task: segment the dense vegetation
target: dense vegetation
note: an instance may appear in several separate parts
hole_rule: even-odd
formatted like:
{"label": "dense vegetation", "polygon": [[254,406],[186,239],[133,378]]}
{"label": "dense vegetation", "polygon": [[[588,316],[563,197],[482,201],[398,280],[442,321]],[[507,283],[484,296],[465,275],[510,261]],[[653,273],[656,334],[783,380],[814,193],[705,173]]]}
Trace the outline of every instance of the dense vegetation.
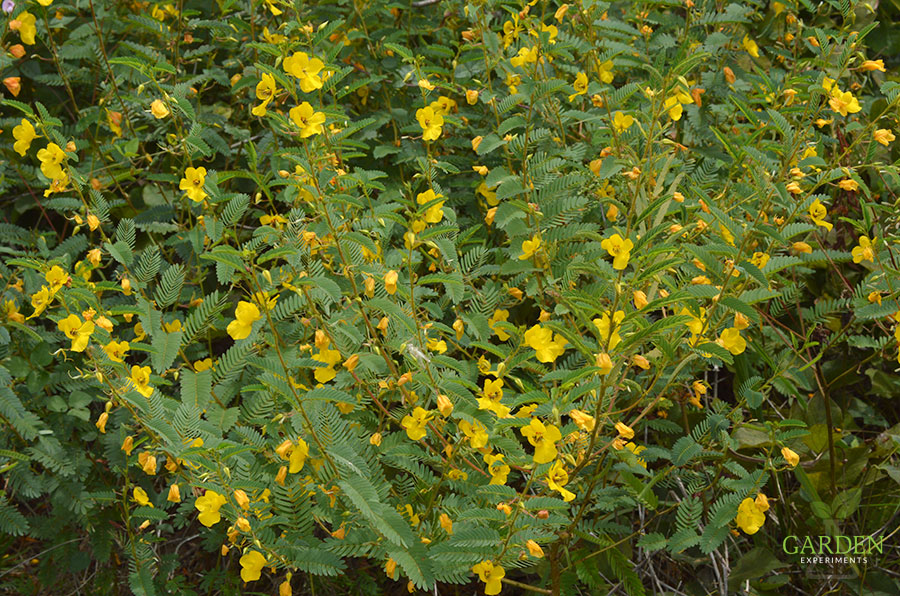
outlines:
{"label": "dense vegetation", "polygon": [[[0,265],[0,591],[11,594],[550,594],[900,594],[896,541],[900,504],[898,196],[897,6],[849,2],[592,1],[240,1],[4,0],[3,9]],[[879,539],[862,560],[804,563],[794,544],[841,544],[839,536]]]}

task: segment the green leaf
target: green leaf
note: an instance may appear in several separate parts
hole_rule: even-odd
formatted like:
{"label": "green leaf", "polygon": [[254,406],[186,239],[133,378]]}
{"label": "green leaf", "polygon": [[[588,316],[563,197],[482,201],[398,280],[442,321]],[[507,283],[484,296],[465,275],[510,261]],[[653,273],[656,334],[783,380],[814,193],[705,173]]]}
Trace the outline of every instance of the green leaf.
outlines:
{"label": "green leaf", "polygon": [[162,374],[171,366],[177,356],[181,346],[183,331],[179,331],[158,333],[153,339],[151,343],[152,348],[151,355],[151,360],[154,370],[158,374]]}

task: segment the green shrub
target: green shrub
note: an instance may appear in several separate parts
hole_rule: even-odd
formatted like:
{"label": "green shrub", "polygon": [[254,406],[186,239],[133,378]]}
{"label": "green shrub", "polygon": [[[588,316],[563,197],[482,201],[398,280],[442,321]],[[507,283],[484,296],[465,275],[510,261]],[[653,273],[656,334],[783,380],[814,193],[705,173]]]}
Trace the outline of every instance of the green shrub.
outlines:
{"label": "green shrub", "polygon": [[[77,584],[93,593],[403,593],[656,593],[805,593],[809,590],[897,593],[896,552],[890,545],[898,509],[898,300],[895,142],[899,86],[885,70],[891,32],[866,5],[847,2],[727,4],[704,0],[629,3],[385,2],[136,2],[18,2],[6,18],[2,148],[4,325],[0,332],[0,542],[7,552],[0,574],[10,593],[55,593]],[[821,536],[873,536],[886,542],[863,563],[806,565],[785,544]]]}

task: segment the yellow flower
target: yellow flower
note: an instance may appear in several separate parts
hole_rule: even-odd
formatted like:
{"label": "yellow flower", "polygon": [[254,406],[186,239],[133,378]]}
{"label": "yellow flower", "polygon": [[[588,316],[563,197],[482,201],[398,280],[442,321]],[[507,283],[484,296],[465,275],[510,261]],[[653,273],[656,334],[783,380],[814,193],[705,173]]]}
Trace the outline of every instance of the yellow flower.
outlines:
{"label": "yellow flower", "polygon": [[298,438],[297,442],[298,443],[291,448],[289,459],[289,473],[293,474],[301,471],[304,465],[309,452],[309,447],[305,440]]}
{"label": "yellow flower", "polygon": [[492,188],[488,187],[485,181],[482,181],[476,189],[476,193],[481,194],[484,198],[488,206],[495,206],[499,204],[499,201],[496,196],[496,191],[492,190]]}
{"label": "yellow flower", "polygon": [[507,477],[510,471],[510,467],[503,462],[504,456],[503,454],[485,454],[483,458],[485,462],[488,466],[488,470],[491,475],[491,480],[488,484],[495,485],[503,485],[507,482]]}
{"label": "yellow flower", "polygon": [[462,319],[456,319],[452,325],[453,330],[454,329],[457,340],[461,340],[463,336],[465,328],[465,325]]}
{"label": "yellow flower", "polygon": [[607,60],[602,63],[598,61],[597,65],[599,78],[604,83],[612,83],[614,76],[613,70],[614,64],[612,60]]}
{"label": "yellow flower", "polygon": [[443,116],[435,111],[430,107],[425,107],[417,110],[416,115],[419,124],[423,131],[423,140],[428,141],[433,141],[438,139],[441,135],[443,123]]}
{"label": "yellow flower", "polygon": [[553,25],[549,25],[541,24],[541,32],[547,32],[549,35],[549,42],[551,45],[556,43],[556,38],[558,35],[558,28]]}
{"label": "yellow flower", "polygon": [[538,46],[533,46],[529,48],[521,47],[516,57],[511,58],[510,62],[513,67],[520,67],[526,64],[535,63],[538,58]]}
{"label": "yellow flower", "polygon": [[261,570],[266,564],[266,557],[256,550],[252,550],[240,558],[241,572],[240,574],[243,581],[248,582],[259,580],[261,576]]}
{"label": "yellow flower", "polygon": [[854,263],[861,263],[864,259],[874,263],[874,240],[870,240],[867,236],[861,236],[859,239],[859,244],[851,250]]}
{"label": "yellow flower", "polygon": [[619,325],[623,321],[625,314],[623,310],[618,310],[613,314],[612,323],[608,313],[604,313],[600,318],[595,318],[592,322],[597,327],[601,341],[601,344],[605,344],[608,339],[609,343],[608,350],[612,351],[621,341],[621,337],[618,332]]}
{"label": "yellow flower", "polygon": [[760,511],[765,512],[769,510],[770,506],[768,498],[764,493],[758,493],[756,498],[754,502]]}
{"label": "yellow flower", "polygon": [[295,52],[293,55],[285,59],[283,65],[284,70],[299,80],[300,87],[305,94],[322,88],[323,82],[320,73],[324,67],[324,63],[317,58],[310,58],[305,52]]}
{"label": "yellow flower", "polygon": [[679,121],[683,114],[683,108],[677,97],[671,96],[664,101],[663,109],[667,111],[670,118],[675,121]]}
{"label": "yellow flower", "polygon": [[740,332],[737,328],[732,327],[724,330],[721,335],[717,343],[726,349],[734,355],[738,355],[745,351],[746,347],[746,341],[741,337]]}
{"label": "yellow flower", "polygon": [[630,256],[630,252],[634,246],[633,242],[627,238],[623,238],[618,234],[613,234],[610,238],[604,239],[601,243],[601,247],[605,250],[614,258],[613,263],[613,268],[617,270],[622,270],[627,267]]}
{"label": "yellow flower", "polygon": [[526,260],[532,258],[542,243],[539,235],[534,235],[531,239],[523,241],[521,246],[523,254],[518,257],[519,260]]}
{"label": "yellow flower", "polygon": [[[26,10],[18,15],[9,24],[10,29],[17,30],[22,42],[27,45],[34,45],[35,41],[36,29],[35,25],[36,17]],[[13,23],[17,23],[17,27],[13,27]]]}
{"label": "yellow flower", "polygon": [[495,565],[492,561],[486,560],[473,566],[472,571],[478,575],[481,581],[485,583],[485,594],[488,596],[499,594],[502,588],[502,579],[505,575],[505,570],[498,564]]}
{"label": "yellow flower", "polygon": [[167,501],[176,503],[180,503],[181,499],[180,490],[178,484],[172,484],[169,489],[167,497]]}
{"label": "yellow flower", "polygon": [[13,136],[16,140],[12,148],[23,157],[30,147],[33,140],[37,136],[33,126],[27,119],[22,119],[20,124],[13,128]]}
{"label": "yellow flower", "polygon": [[291,109],[289,112],[290,119],[300,128],[300,134],[301,138],[306,138],[323,133],[325,129],[323,125],[326,119],[324,113],[315,111],[313,107],[307,101]]}
{"label": "yellow flower", "polygon": [[620,438],[631,439],[634,437],[634,432],[632,428],[622,422],[618,422],[615,424],[615,428]]}
{"label": "yellow flower", "polygon": [[457,107],[457,101],[442,95],[438,99],[430,104],[429,105],[436,114],[444,115],[448,114]]}
{"label": "yellow flower", "polygon": [[634,123],[634,118],[629,115],[625,115],[620,111],[616,111],[613,118],[613,126],[617,133],[622,134]]}
{"label": "yellow flower", "polygon": [[195,504],[196,509],[200,512],[198,519],[200,523],[207,527],[211,527],[221,520],[221,515],[218,510],[228,501],[224,496],[212,490],[206,490],[204,495],[196,499]]}
{"label": "yellow flower", "polygon": [[460,429],[469,440],[470,446],[474,449],[479,449],[486,446],[489,437],[486,429],[483,424],[477,421],[470,423],[465,420],[460,420],[459,425]]}
{"label": "yellow flower", "polygon": [[876,71],[886,72],[883,59],[877,60],[866,60],[861,64],[860,68],[865,71]]}
{"label": "yellow flower", "polygon": [[20,313],[16,304],[14,300],[10,299],[4,303],[4,310],[9,321],[13,321],[19,323],[25,323],[25,317]]}
{"label": "yellow flower", "polygon": [[255,93],[258,100],[263,102],[252,109],[252,115],[260,117],[265,116],[267,111],[267,106],[273,99],[277,91],[277,87],[273,76],[267,73],[263,73],[260,80],[255,89]]}
{"label": "yellow flower", "polygon": [[447,347],[446,342],[442,340],[438,340],[430,339],[427,343],[427,348],[432,351],[439,352],[437,353],[442,354],[447,351]]}
{"label": "yellow flower", "polygon": [[70,349],[75,352],[82,352],[87,347],[91,335],[95,329],[95,324],[91,321],[82,322],[77,315],[72,314],[58,322],[58,327],[72,342]]}
{"label": "yellow flower", "polygon": [[742,46],[749,54],[755,58],[759,58],[759,51],[757,43],[745,35],[742,41]]}
{"label": "yellow flower", "polygon": [[106,426],[109,417],[108,413],[104,411],[99,417],[95,425],[101,433],[105,434],[106,430]]}
{"label": "yellow flower", "polygon": [[873,137],[875,141],[887,147],[891,142],[895,140],[895,136],[890,129],[878,129],[873,132]]}
{"label": "yellow flower", "polygon": [[62,179],[65,175],[60,164],[67,158],[65,153],[56,143],[49,143],[46,148],[38,151],[37,156],[41,163],[41,172],[48,178],[52,180]]}
{"label": "yellow flower", "polygon": [[739,506],[735,520],[740,529],[749,535],[755,534],[761,527],[764,523],[766,518],[765,514],[759,507],[754,500],[748,497],[743,500]]}
{"label": "yellow flower", "polygon": [[274,16],[279,16],[284,12],[276,6],[274,0],[264,0],[264,2],[267,7]]}
{"label": "yellow flower", "polygon": [[151,114],[157,119],[162,119],[168,116],[170,112],[165,103],[160,99],[155,99],[152,103],[151,101],[150,110]]}
{"label": "yellow flower", "polygon": [[203,167],[194,168],[189,166],[185,171],[185,175],[180,181],[179,188],[185,191],[188,197],[195,202],[201,202],[208,196],[203,187],[205,183],[205,177],[208,171]]}
{"label": "yellow flower", "polygon": [[506,418],[510,416],[510,408],[502,404],[501,400],[503,396],[503,387],[504,383],[503,379],[499,379],[493,380],[485,379],[483,389],[483,396],[476,399],[480,410],[488,410],[493,412],[500,418]]}
{"label": "yellow flower", "polygon": [[536,351],[536,355],[538,360],[543,363],[555,362],[557,358],[564,353],[567,340],[557,333],[555,337],[551,329],[542,327],[538,323],[526,331],[524,335],[525,343],[530,347]]}
{"label": "yellow flower", "polygon": [[132,451],[134,447],[133,442],[133,437],[130,435],[123,440],[123,442],[121,446],[121,450],[125,452],[127,456],[130,456]]}
{"label": "yellow flower", "polygon": [[569,95],[569,101],[573,101],[575,97],[586,94],[588,85],[588,79],[585,73],[581,72],[576,75],[576,78],[573,84],[573,88],[575,89],[575,93]]}
{"label": "yellow flower", "polygon": [[533,461],[538,464],[547,463],[555,459],[558,453],[555,443],[561,439],[561,434],[558,428],[553,425],[546,425],[537,418],[532,418],[528,425],[520,429],[521,434],[528,440],[531,445],[535,447],[535,452],[533,456]]}
{"label": "yellow flower", "polygon": [[[628,442],[623,446],[630,451],[636,456],[647,448],[644,446],[640,446],[636,445],[632,442]],[[637,460],[639,465],[645,468],[647,467],[646,461],[638,457]]]}
{"label": "yellow flower", "polygon": [[[426,210],[423,217],[424,221],[428,223],[439,223],[443,218],[443,213],[442,209],[445,201],[438,201]],[[417,203],[420,205],[425,205],[443,197],[443,195],[435,193],[433,189],[430,189],[417,195]]]}
{"label": "yellow flower", "polygon": [[528,550],[530,555],[536,558],[544,558],[544,552],[540,546],[536,541],[530,539],[526,541],[526,547]]}
{"label": "yellow flower", "polygon": [[809,206],[809,215],[811,220],[818,226],[825,227],[828,231],[832,230],[833,226],[830,222],[824,221],[824,219],[827,215],[827,208],[821,203],[819,199],[817,199]]}
{"label": "yellow flower", "polygon": [[335,378],[336,374],[335,366],[342,361],[341,353],[337,350],[323,349],[320,352],[312,356],[312,359],[326,364],[326,367],[317,367],[314,372],[314,376],[317,382],[322,383],[328,382]]}
{"label": "yellow flower", "polygon": [[848,191],[854,191],[858,190],[859,186],[855,180],[851,179],[844,179],[838,182],[838,186],[843,190]]}
{"label": "yellow flower", "polygon": [[510,336],[503,330],[495,328],[496,322],[507,322],[509,315],[509,311],[497,309],[493,313],[492,317],[488,319],[489,326],[501,341],[506,341]]}
{"label": "yellow flower", "polygon": [[593,430],[595,426],[595,418],[592,416],[578,409],[573,409],[567,414],[581,430],[589,432]]}
{"label": "yellow flower", "polygon": [[249,302],[240,300],[235,310],[235,320],[228,324],[226,331],[235,341],[247,338],[250,334],[254,323],[262,318],[259,308],[255,305]]}
{"label": "yellow flower", "polygon": [[132,365],[130,380],[134,386],[135,390],[145,397],[149,397],[153,392],[153,388],[149,383],[151,370],[149,366],[142,367],[137,365]]}
{"label": "yellow flower", "polygon": [[46,273],[45,278],[48,283],[51,294],[55,294],[65,285],[69,282],[69,276],[60,266],[54,266]]}
{"label": "yellow flower", "polygon": [[127,341],[115,342],[117,341],[111,341],[103,347],[103,349],[109,358],[116,362],[123,362],[126,354],[130,348]]}
{"label": "yellow flower", "polygon": [[791,245],[793,250],[798,253],[811,254],[812,252],[812,247],[808,243],[802,242],[795,242]]}
{"label": "yellow flower", "polygon": [[141,506],[146,506],[153,507],[153,504],[149,500],[147,493],[140,487],[134,487],[132,495],[132,500]]}
{"label": "yellow flower", "polygon": [[762,252],[755,252],[750,260],[753,265],[760,269],[762,269],[766,265],[770,258],[770,255]]}
{"label": "yellow flower", "polygon": [[138,461],[143,471],[148,475],[155,475],[157,468],[157,458],[146,451],[144,451],[139,454]]}
{"label": "yellow flower", "polygon": [[614,363],[611,357],[608,353],[604,352],[597,355],[595,359],[595,364],[600,370],[600,375],[606,375],[610,373],[614,367]]}
{"label": "yellow flower", "polygon": [[844,116],[861,111],[861,107],[857,99],[849,91],[843,92],[835,85],[831,91],[831,97],[829,100],[829,105],[832,110]]}
{"label": "yellow flower", "polygon": [[427,431],[426,426],[434,415],[423,408],[416,406],[412,413],[407,415],[402,419],[401,426],[406,429],[407,435],[412,441],[417,441],[426,436]]}
{"label": "yellow flower", "polygon": [[390,270],[385,274],[384,279],[385,289],[389,295],[393,295],[397,290],[398,273],[394,270]]}
{"label": "yellow flower", "polygon": [[638,290],[633,292],[633,303],[635,308],[639,310],[642,309],[648,305],[648,299],[646,293],[640,290]]}
{"label": "yellow flower", "polygon": [[787,462],[791,467],[796,467],[799,463],[799,455],[788,447],[783,447],[781,450],[782,455]]}
{"label": "yellow flower", "polygon": [[575,494],[563,487],[568,483],[569,478],[561,460],[556,460],[548,471],[547,475],[548,485],[551,489],[560,493],[564,501],[569,502],[575,498]]}

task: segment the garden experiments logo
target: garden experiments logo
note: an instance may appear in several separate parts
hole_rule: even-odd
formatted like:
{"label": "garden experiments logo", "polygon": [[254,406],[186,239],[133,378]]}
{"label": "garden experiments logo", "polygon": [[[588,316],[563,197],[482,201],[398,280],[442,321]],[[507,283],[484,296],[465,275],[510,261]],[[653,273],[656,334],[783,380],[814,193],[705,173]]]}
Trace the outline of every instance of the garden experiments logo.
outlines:
{"label": "garden experiments logo", "polygon": [[803,537],[792,535],[784,538],[782,545],[784,554],[800,555],[799,564],[804,565],[824,564],[828,565],[845,564],[868,564],[868,555],[883,553],[884,536],[845,536],[841,535],[831,536],[824,535]]}

